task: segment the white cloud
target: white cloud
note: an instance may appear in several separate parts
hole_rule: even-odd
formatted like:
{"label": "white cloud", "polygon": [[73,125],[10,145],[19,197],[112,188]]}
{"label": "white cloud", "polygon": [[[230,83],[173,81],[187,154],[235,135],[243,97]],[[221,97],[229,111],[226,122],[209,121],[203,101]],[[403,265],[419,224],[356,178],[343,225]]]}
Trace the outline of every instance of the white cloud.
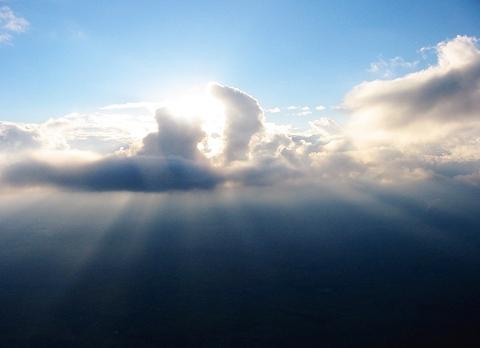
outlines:
{"label": "white cloud", "polygon": [[[260,103],[253,97],[238,89],[213,83],[209,87],[209,96],[222,105],[215,117],[188,117],[177,109],[159,108],[154,119],[152,103],[133,103],[107,106],[96,112],[88,114],[72,114],[35,125],[9,125],[0,130],[0,149],[17,154],[16,162],[22,162],[23,166],[12,165],[6,180],[20,185],[41,185],[48,184],[92,190],[154,190],[213,188],[222,185],[264,185],[282,182],[313,184],[330,180],[365,180],[377,183],[391,183],[440,177],[478,186],[480,165],[480,52],[475,38],[460,36],[452,40],[439,43],[436,47],[438,62],[425,69],[393,79],[364,82],[350,90],[341,106],[350,112],[350,120],[343,125],[325,117],[312,121],[307,130],[301,131],[288,126],[266,123]],[[60,167],[44,160],[39,162],[35,152],[46,148],[51,150],[50,155],[64,151],[96,151],[97,159],[80,162],[62,158]],[[193,102],[202,102],[194,98],[184,102],[184,109],[209,113],[209,108],[197,108]],[[309,106],[291,106],[292,115],[313,111]],[[30,152],[38,161],[31,165],[22,152]],[[205,144],[220,143],[213,155]],[[207,131],[206,122],[215,122],[214,130]],[[97,175],[96,171],[111,178],[113,183]],[[143,170],[147,173],[147,182],[142,181]]]}
{"label": "white cloud", "polygon": [[3,152],[15,152],[37,148],[41,146],[41,143],[39,135],[35,130],[25,126],[0,122],[0,150]]}
{"label": "white cloud", "polygon": [[267,109],[266,112],[271,113],[277,113],[281,112],[281,109],[278,107],[272,107],[274,108]]}
{"label": "white cloud", "polygon": [[[353,112],[354,121],[371,129],[377,128],[381,130],[407,130],[410,135],[413,127],[425,128],[428,124],[437,126],[439,131],[443,128],[449,128],[454,125],[464,125],[478,120],[480,105],[479,91],[480,75],[480,53],[475,39],[463,36],[459,36],[447,42],[442,42],[437,45],[438,63],[426,69],[392,80],[378,80],[370,82],[365,82],[357,86],[346,96],[344,105]],[[433,133],[431,127],[428,133]]]}
{"label": "white cloud", "polygon": [[297,116],[304,116],[312,114],[312,112],[309,106],[298,106],[292,105],[287,107],[287,110],[291,112],[290,115]]}
{"label": "white cloud", "polygon": [[7,33],[0,33],[0,44],[6,44],[10,43],[12,39],[12,35],[11,35]]}
{"label": "white cloud", "polygon": [[326,107],[322,105],[317,105],[315,108],[316,111],[321,111],[319,112],[326,110]]}
{"label": "white cloud", "polygon": [[8,6],[2,6],[0,9],[0,43],[11,43],[13,38],[13,34],[17,34],[25,32],[28,28],[30,24],[25,18],[17,16]]}
{"label": "white cloud", "polygon": [[140,155],[171,157],[177,157],[189,160],[198,160],[202,157],[202,153],[198,150],[197,145],[207,136],[202,130],[201,125],[184,118],[176,117],[170,109],[162,108],[157,110],[155,117],[158,125],[158,130],[147,135],[143,140],[143,146],[139,152]]}
{"label": "white cloud", "polygon": [[114,104],[108,105],[100,108],[100,110],[127,110],[144,109],[153,112],[159,108],[166,103],[148,102],[127,102],[129,103]]}
{"label": "white cloud", "polygon": [[297,113],[296,112],[296,116],[306,116],[312,114],[312,111],[308,110],[304,110],[306,111],[301,111]]}
{"label": "white cloud", "polygon": [[381,176],[400,176],[402,172],[412,176],[417,174],[439,176],[467,175],[462,168],[478,167],[480,159],[479,145],[480,141],[480,52],[475,38],[458,36],[452,40],[441,42],[436,46],[437,63],[427,68],[395,79],[364,82],[353,89],[346,97],[344,103],[351,113],[351,120],[348,127],[348,133],[358,150],[356,156],[373,168]]}
{"label": "white cloud", "polygon": [[403,73],[412,71],[416,69],[421,61],[414,61],[410,62],[405,60],[399,56],[385,60],[384,58],[380,58],[376,61],[371,63],[368,70],[369,72],[380,76],[384,78],[391,78]]}
{"label": "white cloud", "polygon": [[224,133],[225,143],[224,158],[226,162],[241,160],[248,158],[250,143],[254,135],[262,130],[264,118],[263,112],[257,100],[251,96],[235,88],[219,85],[221,84],[212,84],[210,87],[211,94],[215,97],[224,105],[225,119]]}

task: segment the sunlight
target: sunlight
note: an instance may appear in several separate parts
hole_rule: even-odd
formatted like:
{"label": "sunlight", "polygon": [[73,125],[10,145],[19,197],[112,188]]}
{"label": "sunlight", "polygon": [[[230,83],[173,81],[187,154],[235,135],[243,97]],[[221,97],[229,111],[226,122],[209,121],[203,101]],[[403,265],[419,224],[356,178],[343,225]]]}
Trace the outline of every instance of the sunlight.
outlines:
{"label": "sunlight", "polygon": [[211,95],[207,89],[199,92],[187,94],[172,98],[167,104],[167,107],[172,110],[173,114],[190,122],[198,122],[203,130],[206,134],[205,140],[198,145],[199,150],[208,158],[218,156],[223,151],[223,133],[225,121],[224,106],[220,101]]}

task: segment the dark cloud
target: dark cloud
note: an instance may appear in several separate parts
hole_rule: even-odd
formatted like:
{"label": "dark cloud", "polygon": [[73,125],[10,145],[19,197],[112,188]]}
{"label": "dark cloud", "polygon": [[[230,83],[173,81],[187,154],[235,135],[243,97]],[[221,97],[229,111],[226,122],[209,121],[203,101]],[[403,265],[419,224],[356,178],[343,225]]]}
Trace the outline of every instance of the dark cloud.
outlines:
{"label": "dark cloud", "polygon": [[[157,192],[177,190],[212,189],[224,180],[223,178],[205,163],[203,156],[197,148],[197,144],[206,136],[198,124],[176,117],[167,109],[163,108],[156,111],[156,120],[158,124],[158,132],[147,135],[143,140],[143,147],[134,155],[129,157],[114,156],[97,161],[86,163],[64,163],[60,165],[53,165],[37,161],[27,160],[13,165],[6,168],[3,174],[3,179],[6,183],[17,186],[53,186],[79,190],[100,191],[130,191]],[[17,137],[22,136],[27,139],[25,134],[16,131]]]}
{"label": "dark cloud", "polygon": [[137,156],[128,158],[122,158],[114,157],[87,164],[57,166],[35,161],[24,162],[7,168],[2,177],[7,183],[17,186],[38,186],[49,185],[79,190],[100,191],[126,191],[157,192],[177,190],[212,189],[222,181],[222,177],[209,168],[188,160],[174,157],[162,158],[150,156]]}
{"label": "dark cloud", "polygon": [[241,184],[245,186],[269,186],[280,182],[284,182],[289,180],[300,179],[304,176],[305,173],[298,169],[279,159],[269,158],[267,159],[263,159],[247,165],[234,168],[234,170],[230,171],[228,178],[233,182]]}

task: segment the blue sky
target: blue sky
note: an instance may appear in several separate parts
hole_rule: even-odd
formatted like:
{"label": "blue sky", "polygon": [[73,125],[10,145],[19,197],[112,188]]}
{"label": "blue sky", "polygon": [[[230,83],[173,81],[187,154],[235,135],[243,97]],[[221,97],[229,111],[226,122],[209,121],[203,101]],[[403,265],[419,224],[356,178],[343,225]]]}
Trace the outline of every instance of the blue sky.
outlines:
{"label": "blue sky", "polygon": [[479,347],[480,233],[480,0],[327,1],[317,0],[128,1],[114,0],[0,0],[0,347],[164,347],[231,346],[298,347]]}
{"label": "blue sky", "polygon": [[[378,78],[376,74],[368,71],[371,63],[383,58],[401,57],[408,62],[420,59],[419,49],[458,35],[480,36],[480,3],[476,1],[406,1],[396,4],[383,1],[201,1],[84,1],[56,0],[30,1],[12,0],[0,2],[31,23],[26,31],[14,36],[10,44],[0,44],[0,119],[11,121],[40,121],[74,111],[86,111],[114,103],[155,100],[212,80],[239,87],[257,97],[265,108],[293,105],[337,105],[348,90],[363,80]],[[290,116],[274,116],[287,121]]]}

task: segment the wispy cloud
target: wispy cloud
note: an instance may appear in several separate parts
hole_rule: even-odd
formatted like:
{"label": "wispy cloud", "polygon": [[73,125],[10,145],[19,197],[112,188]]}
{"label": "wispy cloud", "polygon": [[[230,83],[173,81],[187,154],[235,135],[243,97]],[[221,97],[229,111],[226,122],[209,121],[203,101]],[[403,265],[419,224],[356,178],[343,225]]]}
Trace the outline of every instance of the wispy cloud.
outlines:
{"label": "wispy cloud", "polygon": [[16,15],[10,7],[6,6],[2,6],[0,9],[0,44],[11,44],[13,39],[14,35],[25,32],[29,28],[30,24],[27,19]]}
{"label": "wispy cloud", "polygon": [[410,72],[414,70],[418,67],[420,62],[419,60],[410,62],[398,56],[393,58],[388,59],[380,58],[376,61],[371,63],[368,72],[378,75],[384,78],[391,78],[407,72]]}
{"label": "wispy cloud", "polygon": [[294,115],[299,116],[306,116],[312,114],[312,112],[309,106],[303,106],[298,108],[298,112]]}
{"label": "wispy cloud", "polygon": [[272,107],[274,108],[270,108],[265,111],[268,113],[280,113],[281,111],[282,110],[278,107]]}

